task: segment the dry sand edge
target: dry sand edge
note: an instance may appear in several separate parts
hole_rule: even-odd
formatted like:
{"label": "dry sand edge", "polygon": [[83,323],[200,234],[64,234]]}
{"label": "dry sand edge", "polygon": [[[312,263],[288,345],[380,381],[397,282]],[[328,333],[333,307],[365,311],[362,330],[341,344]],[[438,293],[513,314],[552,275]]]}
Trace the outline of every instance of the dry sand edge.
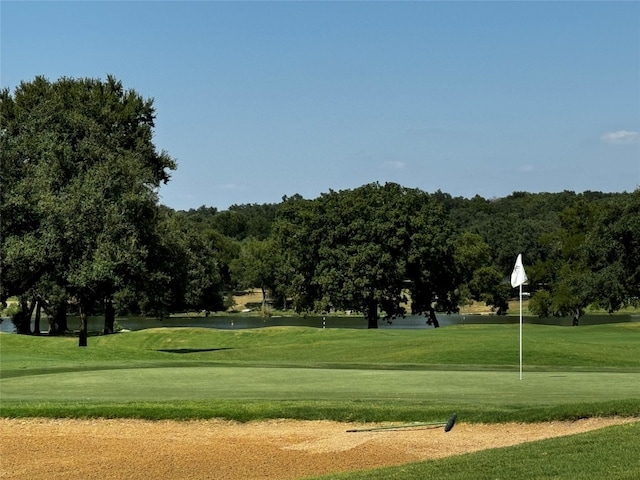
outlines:
{"label": "dry sand edge", "polygon": [[109,419],[84,420],[66,419],[14,419],[0,418],[0,478],[30,480],[36,478],[59,479],[79,478],[88,479],[200,479],[287,480],[338,472],[369,469],[443,457],[590,431],[607,426],[640,421],[640,418],[592,418],[570,422],[486,424],[469,424],[459,421],[448,434],[441,428],[418,428],[349,433],[349,429],[374,427],[379,425],[348,424],[330,421],[308,421],[276,420],[242,423],[221,420],[175,421],[156,421]]}

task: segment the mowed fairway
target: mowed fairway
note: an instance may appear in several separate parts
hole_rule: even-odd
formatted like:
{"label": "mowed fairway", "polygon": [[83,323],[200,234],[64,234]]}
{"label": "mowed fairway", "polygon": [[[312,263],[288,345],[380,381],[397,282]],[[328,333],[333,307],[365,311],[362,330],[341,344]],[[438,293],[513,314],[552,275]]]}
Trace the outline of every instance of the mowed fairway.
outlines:
{"label": "mowed fairway", "polygon": [[183,416],[243,418],[234,407],[228,412],[220,411],[221,405],[251,405],[254,417],[290,416],[294,418],[317,418],[373,420],[428,420],[453,410],[465,413],[469,419],[478,421],[527,420],[580,417],[598,414],[632,413],[640,401],[640,327],[637,323],[574,328],[526,326],[524,379],[519,381],[517,327],[506,325],[451,327],[438,330],[396,331],[328,330],[284,327],[233,331],[198,329],[158,329],[91,338],[87,348],[77,347],[75,338],[43,338],[2,335],[0,394],[3,414],[46,414],[46,407],[58,406],[65,415],[87,415],[87,407],[108,406],[113,415],[119,415],[117,406],[137,404],[139,410],[133,416],[145,417],[145,408],[156,411],[148,414],[155,419],[164,404],[174,410],[184,405]]}
{"label": "mowed fairway", "polygon": [[521,406],[628,399],[638,397],[640,393],[640,373],[567,372],[562,374],[545,372],[530,372],[519,382],[517,372],[367,370],[206,366],[187,366],[69,372],[2,379],[2,401],[47,402],[67,401],[80,402],[160,401],[221,399],[256,400],[327,400],[396,401],[403,403],[436,401],[452,405]]}

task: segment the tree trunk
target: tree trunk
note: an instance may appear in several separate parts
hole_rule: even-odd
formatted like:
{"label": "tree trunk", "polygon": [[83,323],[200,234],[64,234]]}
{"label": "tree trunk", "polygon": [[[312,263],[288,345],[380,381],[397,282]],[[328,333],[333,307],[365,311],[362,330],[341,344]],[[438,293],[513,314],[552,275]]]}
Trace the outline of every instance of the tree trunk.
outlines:
{"label": "tree trunk", "polygon": [[59,301],[55,306],[52,307],[51,311],[47,312],[49,316],[49,326],[48,335],[62,335],[68,330],[67,317],[67,300]]}
{"label": "tree trunk", "polygon": [[429,309],[429,324],[433,324],[434,328],[439,328],[440,326],[435,312],[432,306]]}
{"label": "tree trunk", "polygon": [[115,310],[113,306],[112,298],[105,298],[104,305],[104,325],[103,334],[114,334],[115,314]]}
{"label": "tree trunk", "polygon": [[36,304],[35,317],[33,334],[36,335],[40,335],[40,331],[41,311],[41,302],[37,300],[36,299]]}
{"label": "tree trunk", "polygon": [[378,328],[378,305],[376,300],[370,297],[367,301],[365,312],[368,324],[368,329],[374,329]]}
{"label": "tree trunk", "polygon": [[573,321],[572,326],[577,326],[579,325],[580,311],[578,310],[576,310],[573,317]]}
{"label": "tree trunk", "polygon": [[21,334],[29,335],[32,333],[31,328],[31,318],[35,306],[35,302],[32,302],[31,307],[25,299],[20,301],[21,310],[13,316],[12,320],[16,328],[16,333]]}
{"label": "tree trunk", "polygon": [[266,294],[267,296],[266,287],[263,285],[261,285],[262,299],[262,306],[261,306],[263,313],[266,306]]}
{"label": "tree trunk", "polygon": [[84,301],[80,299],[79,306],[80,325],[79,334],[79,347],[87,347],[87,307]]}

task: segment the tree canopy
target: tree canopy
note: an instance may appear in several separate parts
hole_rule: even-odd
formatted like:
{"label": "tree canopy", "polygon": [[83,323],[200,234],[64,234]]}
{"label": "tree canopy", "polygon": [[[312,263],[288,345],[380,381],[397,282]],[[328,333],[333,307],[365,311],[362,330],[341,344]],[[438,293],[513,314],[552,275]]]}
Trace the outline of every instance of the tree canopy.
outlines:
{"label": "tree canopy", "polygon": [[389,183],[384,185],[370,184],[356,189],[337,192],[332,191],[311,202],[295,198],[284,202],[276,226],[276,235],[282,252],[286,252],[287,270],[292,273],[286,281],[297,307],[327,310],[338,308],[365,312],[369,327],[377,327],[379,309],[388,319],[405,313],[406,293],[410,290],[415,312],[429,311],[433,302],[440,301],[447,306],[455,280],[453,268],[453,245],[442,208],[424,192],[404,188],[396,184]]}
{"label": "tree canopy", "polygon": [[151,139],[155,116],[152,100],[143,98],[133,90],[125,90],[120,82],[110,76],[105,80],[63,78],[53,83],[42,77],[20,84],[12,95],[6,89],[1,93],[2,131],[2,195],[0,204],[3,222],[2,257],[2,297],[30,294],[46,301],[53,285],[77,302],[82,317],[94,302],[110,302],[117,291],[139,286],[144,275],[157,217],[157,187],[169,180],[169,171],[175,168],[175,161],[165,152],[157,153]]}

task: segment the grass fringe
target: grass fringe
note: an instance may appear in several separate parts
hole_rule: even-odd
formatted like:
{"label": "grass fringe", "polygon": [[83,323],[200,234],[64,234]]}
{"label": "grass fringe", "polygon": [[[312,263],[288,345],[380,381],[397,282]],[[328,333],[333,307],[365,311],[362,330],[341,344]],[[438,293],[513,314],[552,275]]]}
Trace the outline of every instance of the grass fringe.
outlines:
{"label": "grass fringe", "polygon": [[444,421],[453,413],[457,413],[460,420],[469,423],[487,423],[569,421],[595,417],[640,417],[640,401],[631,399],[592,403],[582,403],[536,407],[503,406],[494,408],[453,405],[408,405],[384,403],[380,404],[359,402],[301,401],[210,401],[87,403],[72,402],[66,403],[3,403],[0,409],[0,416],[16,418],[33,417],[62,418],[130,418],[150,420],[189,420],[218,418],[242,422],[282,418],[302,420],[328,420],[357,423],[380,422],[411,422],[416,421],[431,422]]}

